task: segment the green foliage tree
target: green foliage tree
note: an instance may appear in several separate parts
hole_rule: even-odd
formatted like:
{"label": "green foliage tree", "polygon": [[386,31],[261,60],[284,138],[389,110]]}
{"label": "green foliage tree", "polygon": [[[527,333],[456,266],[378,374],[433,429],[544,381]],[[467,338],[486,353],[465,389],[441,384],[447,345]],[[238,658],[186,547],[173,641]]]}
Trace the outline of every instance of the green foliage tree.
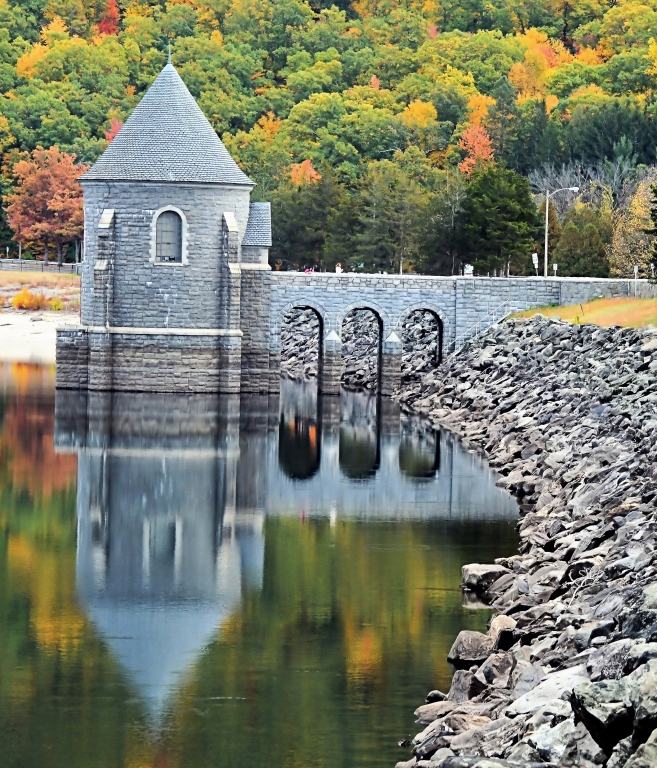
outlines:
{"label": "green foliage tree", "polygon": [[409,269],[416,264],[419,250],[425,199],[419,184],[399,166],[389,160],[370,166],[363,180],[360,192],[360,203],[359,230],[356,236],[354,253],[348,261],[353,268],[368,271],[401,272],[404,268]]}
{"label": "green foliage tree", "polygon": [[428,201],[422,236],[422,254],[421,265],[422,271],[432,274],[452,275],[459,273],[461,266],[461,258],[463,247],[463,203],[467,194],[467,181],[464,175],[456,171],[451,171],[446,174],[443,182],[436,193]]}
{"label": "green foliage tree", "polygon": [[611,242],[612,232],[611,218],[607,212],[596,210],[580,205],[572,209],[565,217],[562,235],[553,252],[553,261],[558,264],[558,271],[561,276],[584,277],[608,277],[610,273],[610,266],[607,249]]}
{"label": "green foliage tree", "polygon": [[539,224],[535,206],[531,197],[528,180],[513,171],[499,166],[492,166],[482,171],[474,172],[462,207],[464,241],[469,257],[473,260],[476,271],[480,274],[501,274],[515,272],[523,268],[534,241],[536,230]]}

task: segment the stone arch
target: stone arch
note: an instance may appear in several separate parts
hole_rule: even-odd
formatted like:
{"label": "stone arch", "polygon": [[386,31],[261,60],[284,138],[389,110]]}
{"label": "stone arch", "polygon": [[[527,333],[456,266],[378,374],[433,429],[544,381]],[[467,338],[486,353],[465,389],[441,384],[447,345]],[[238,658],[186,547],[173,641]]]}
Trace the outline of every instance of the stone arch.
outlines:
{"label": "stone arch", "polygon": [[381,308],[370,301],[364,302],[355,302],[342,309],[339,315],[339,334],[343,345],[348,343],[344,336],[344,324],[351,313],[364,312],[371,313],[374,317],[378,326],[378,344],[374,354],[375,358],[373,367],[370,363],[365,365],[365,377],[361,378],[360,372],[355,374],[356,380],[349,380],[353,372],[353,368],[350,374],[350,362],[372,360],[370,349],[357,349],[363,337],[354,337],[349,342],[353,347],[342,347],[342,354],[341,366],[343,370],[343,384],[348,387],[367,388],[377,392],[381,391],[383,361],[384,341],[389,333],[390,325],[388,316]]}
{"label": "stone arch", "polygon": [[[288,304],[277,318],[278,331],[272,340],[272,349],[280,349],[280,362],[281,372],[293,378],[313,377],[313,366],[316,365],[316,374],[318,382],[320,382],[324,352],[324,341],[326,333],[326,325],[325,312],[318,308],[317,303],[300,300]],[[285,319],[293,310],[310,311],[317,320],[317,332],[310,333],[311,326],[297,326],[297,332],[303,328],[302,339],[300,343],[288,338],[287,349],[285,336],[286,326]],[[286,327],[294,333],[294,322]]]}
{"label": "stone arch", "polygon": [[397,318],[396,327],[398,335],[402,338],[402,328],[405,321],[413,312],[428,312],[435,318],[438,323],[439,333],[439,342],[437,348],[437,363],[442,362],[446,345],[451,339],[451,327],[449,319],[443,310],[430,302],[418,302],[405,308]]}
{"label": "stone arch", "polygon": [[[150,234],[150,250],[149,263],[168,266],[183,266],[188,265],[188,225],[185,213],[178,207],[171,205],[166,205],[156,210],[152,216]],[[180,216],[182,224],[182,258],[181,262],[158,262],[156,258],[157,244],[157,222],[160,215],[169,211],[173,212]]]}
{"label": "stone arch", "polygon": [[380,323],[381,337],[382,342],[394,328],[388,313],[379,305],[369,300],[359,302],[354,302],[342,308],[339,312],[337,318],[337,327],[341,333],[342,326],[347,315],[354,310],[370,311],[376,315]]}
{"label": "stone arch", "polygon": [[321,304],[313,300],[307,300],[302,297],[297,300],[290,302],[281,308],[276,314],[272,313],[272,322],[270,330],[270,335],[273,349],[280,345],[280,336],[284,319],[289,312],[295,309],[312,309],[318,317],[320,324],[320,333],[324,334],[330,327],[329,313]]}

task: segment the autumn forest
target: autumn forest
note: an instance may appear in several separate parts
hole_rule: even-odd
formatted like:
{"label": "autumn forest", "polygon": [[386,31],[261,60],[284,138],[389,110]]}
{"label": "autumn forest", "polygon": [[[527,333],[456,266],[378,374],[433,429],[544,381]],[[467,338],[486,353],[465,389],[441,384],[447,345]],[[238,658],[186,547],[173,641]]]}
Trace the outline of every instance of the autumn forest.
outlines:
{"label": "autumn forest", "polygon": [[533,274],[531,252],[542,248],[543,190],[577,186],[579,192],[557,194],[548,215],[551,258],[562,275],[632,275],[634,263],[649,277],[654,236],[649,232],[657,162],[657,2],[589,0],[575,3],[564,0],[408,0],[313,1],[297,0],[171,0],[165,3],[118,0],[0,0],[0,141],[3,203],[0,244],[8,254],[73,260],[79,256],[81,221],[77,176],[100,155],[166,61],[169,44],[174,65],[233,156],[256,182],[255,199],[272,200],[275,243],[271,253],[273,267],[333,269],[338,261],[351,270],[457,274],[469,262],[479,274]]}

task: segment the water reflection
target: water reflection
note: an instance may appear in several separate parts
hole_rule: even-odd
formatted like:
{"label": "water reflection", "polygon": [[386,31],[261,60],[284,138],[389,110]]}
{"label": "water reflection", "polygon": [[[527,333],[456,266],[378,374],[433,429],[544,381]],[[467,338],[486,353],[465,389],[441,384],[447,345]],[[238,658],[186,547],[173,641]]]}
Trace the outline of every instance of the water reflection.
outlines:
{"label": "water reflection", "polygon": [[[411,418],[402,419],[394,404],[368,395],[346,394],[341,401],[317,399],[315,387],[285,382],[281,399],[253,397],[242,402],[232,397],[59,393],[56,414],[58,449],[78,452],[78,536],[76,576],[77,590],[94,623],[138,689],[152,716],[159,716],[184,673],[223,622],[237,610],[247,589],[262,589],[265,546],[263,523],[266,515],[376,517],[380,519],[458,517],[513,518],[515,503],[492,484],[490,473],[477,459],[457,449],[452,441]],[[445,454],[445,466],[441,468],[441,445]]]}
{"label": "water reflection", "polygon": [[428,686],[448,686],[451,673],[444,659],[455,634],[462,628],[484,629],[487,614],[462,608],[458,586],[462,563],[511,553],[515,547],[515,506],[484,465],[449,439],[375,399],[355,396],[318,402],[313,389],[285,384],[281,399],[57,394],[37,372],[0,394],[0,740],[8,764],[25,766],[227,768],[248,759],[280,768],[295,764],[327,768],[392,764],[401,757],[393,738],[414,731],[411,712]]}

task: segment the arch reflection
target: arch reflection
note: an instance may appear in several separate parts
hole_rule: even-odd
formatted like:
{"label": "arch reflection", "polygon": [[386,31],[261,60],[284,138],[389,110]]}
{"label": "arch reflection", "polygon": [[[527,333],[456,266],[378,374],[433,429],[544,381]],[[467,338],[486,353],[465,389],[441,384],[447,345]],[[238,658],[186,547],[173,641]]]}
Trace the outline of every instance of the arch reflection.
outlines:
{"label": "arch reflection", "polygon": [[402,427],[399,446],[399,464],[400,472],[406,477],[417,480],[432,480],[440,470],[441,454],[441,437],[439,432],[421,428],[415,423],[406,421]]}
{"label": "arch reflection", "polygon": [[381,443],[380,398],[363,394],[353,394],[342,399],[339,440],[339,461],[340,469],[344,476],[353,480],[363,480],[375,476],[381,466]]}
{"label": "arch reflection", "polygon": [[[306,480],[311,478],[319,471],[321,460],[321,424],[316,385],[303,384],[297,385],[282,381],[281,404],[279,424],[278,455],[279,466],[286,476],[294,480]],[[297,393],[296,397],[290,396],[293,391]]]}

